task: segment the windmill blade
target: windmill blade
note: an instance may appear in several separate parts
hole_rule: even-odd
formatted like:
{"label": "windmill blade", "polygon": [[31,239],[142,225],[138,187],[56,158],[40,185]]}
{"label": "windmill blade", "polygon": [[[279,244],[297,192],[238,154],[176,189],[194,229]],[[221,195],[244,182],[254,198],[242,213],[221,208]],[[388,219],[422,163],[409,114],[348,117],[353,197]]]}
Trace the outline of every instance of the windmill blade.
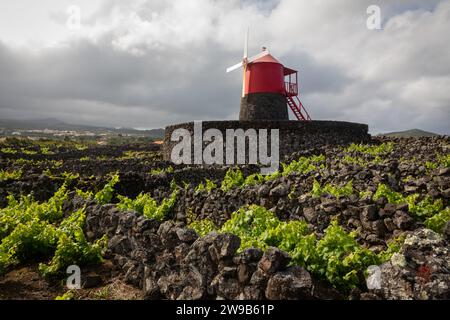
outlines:
{"label": "windmill blade", "polygon": [[249,35],[249,27],[248,25],[246,32],[244,48],[244,53],[243,57],[244,59],[248,58],[248,51]]}
{"label": "windmill blade", "polygon": [[246,77],[247,67],[247,63],[245,63],[243,67],[243,74],[242,91],[242,97],[245,97],[245,89]]}
{"label": "windmill blade", "polygon": [[269,51],[267,50],[264,51],[248,59],[248,63],[250,63],[269,54]]}
{"label": "windmill blade", "polygon": [[249,29],[250,27],[248,26],[246,31],[244,47],[243,62],[241,62],[226,69],[226,73],[228,73],[237,69],[243,67],[243,65],[246,58],[247,60],[248,55],[248,51],[249,35]]}
{"label": "windmill blade", "polygon": [[243,62],[241,62],[239,63],[234,65],[226,69],[226,73],[228,73],[237,69],[241,68],[243,66]]}
{"label": "windmill blade", "polygon": [[[252,62],[269,54],[269,51],[267,50],[264,51],[248,59],[247,63],[251,63]],[[235,70],[240,68],[243,66],[243,62],[241,62],[239,63],[234,65],[226,69],[227,74],[228,73]]]}

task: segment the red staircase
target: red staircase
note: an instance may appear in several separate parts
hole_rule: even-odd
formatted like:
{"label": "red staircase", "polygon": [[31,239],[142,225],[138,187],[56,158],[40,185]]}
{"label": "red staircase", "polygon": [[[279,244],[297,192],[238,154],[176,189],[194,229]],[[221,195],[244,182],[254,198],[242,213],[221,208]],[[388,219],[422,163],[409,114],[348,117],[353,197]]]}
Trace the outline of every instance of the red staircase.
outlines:
{"label": "red staircase", "polygon": [[303,105],[298,97],[298,88],[297,83],[287,82],[285,84],[286,92],[285,92],[287,103],[290,108],[298,120],[303,121],[310,121],[311,119],[307,111]]}
{"label": "red staircase", "polygon": [[298,120],[306,121],[310,121],[311,119],[308,113],[297,96],[291,96],[287,95],[287,103],[294,114]]}

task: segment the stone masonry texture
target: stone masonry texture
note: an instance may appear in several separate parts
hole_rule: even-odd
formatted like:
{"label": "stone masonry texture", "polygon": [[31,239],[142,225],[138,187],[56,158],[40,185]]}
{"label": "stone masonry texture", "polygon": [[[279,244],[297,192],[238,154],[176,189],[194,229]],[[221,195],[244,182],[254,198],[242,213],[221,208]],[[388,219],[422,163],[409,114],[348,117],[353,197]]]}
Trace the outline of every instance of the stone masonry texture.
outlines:
{"label": "stone masonry texture", "polygon": [[[227,129],[242,129],[245,131],[249,129],[254,129],[258,132],[259,129],[267,129],[269,138],[271,129],[279,129],[279,144],[280,160],[294,152],[320,145],[336,145],[352,143],[363,143],[369,141],[368,126],[364,124],[336,121],[270,121],[261,120],[257,121],[206,121],[202,122],[202,133],[211,128],[217,129],[221,132],[225,143]],[[163,153],[164,160],[170,161],[172,148],[180,142],[170,140],[174,130],[181,128],[188,130],[191,134],[191,140],[193,145],[194,122],[189,122],[169,126],[165,128],[165,133]],[[203,149],[209,142],[203,142]],[[248,157],[248,152],[246,152],[246,160]],[[270,138],[266,139],[270,142]]]}

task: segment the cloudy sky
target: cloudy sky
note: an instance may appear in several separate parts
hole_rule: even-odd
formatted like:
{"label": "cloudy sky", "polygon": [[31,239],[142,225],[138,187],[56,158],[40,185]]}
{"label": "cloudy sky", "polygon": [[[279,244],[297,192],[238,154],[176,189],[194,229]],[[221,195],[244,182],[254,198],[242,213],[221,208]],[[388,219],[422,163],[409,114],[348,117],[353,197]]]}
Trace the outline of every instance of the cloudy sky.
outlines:
{"label": "cloudy sky", "polygon": [[[169,0],[16,0],[0,2],[0,118],[7,119],[57,118],[71,123],[146,128],[162,127],[167,124],[192,120],[238,119],[241,81],[241,72],[225,73],[225,68],[239,61],[242,57],[244,30],[250,25],[250,54],[258,53],[263,45],[268,47],[273,55],[286,65],[300,71],[302,101],[314,119],[332,119],[368,123],[373,133],[417,128],[450,135],[450,0],[368,0],[226,0]],[[368,30],[368,5],[377,5],[381,10],[381,30]],[[77,22],[77,7],[81,11],[79,28]]]}

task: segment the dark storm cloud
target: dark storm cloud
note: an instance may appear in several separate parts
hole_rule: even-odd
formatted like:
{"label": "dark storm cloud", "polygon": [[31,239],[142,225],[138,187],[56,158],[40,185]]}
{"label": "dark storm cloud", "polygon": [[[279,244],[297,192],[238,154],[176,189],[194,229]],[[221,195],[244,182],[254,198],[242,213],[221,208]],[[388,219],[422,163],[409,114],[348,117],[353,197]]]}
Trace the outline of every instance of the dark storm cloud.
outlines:
{"label": "dark storm cloud", "polygon": [[[198,52],[207,50],[208,54],[213,55],[220,61],[226,60],[225,54],[211,45],[206,44],[180,56],[178,50],[153,50],[142,56],[137,56],[118,51],[107,45],[95,45],[86,41],[81,41],[66,48],[42,52],[37,55],[30,56],[26,54],[9,50],[4,45],[0,45],[0,69],[5,76],[0,85],[1,107],[3,114],[18,114],[37,107],[42,115],[47,115],[49,111],[54,112],[54,107],[48,108],[41,101],[66,101],[60,108],[74,111],[79,101],[91,101],[122,107],[126,113],[127,107],[138,107],[151,111],[166,113],[166,121],[170,121],[171,116],[190,118],[216,117],[221,118],[231,117],[237,110],[240,83],[227,76],[224,71],[226,66],[204,56],[199,59]],[[141,126],[149,125],[144,119],[127,119],[131,123],[135,121]],[[234,108],[229,102],[234,94]],[[74,113],[71,117],[76,121],[78,115]],[[75,102],[70,107],[70,101]]]}
{"label": "dark storm cloud", "polygon": [[[82,39],[68,47],[43,51],[35,55],[11,51],[1,44],[0,68],[10,75],[0,88],[2,102],[0,107],[3,114],[14,116],[31,109],[38,109],[41,116],[53,116],[55,111],[55,102],[61,101],[60,109],[75,111],[79,108],[80,101],[92,102],[121,107],[125,113],[127,108],[134,107],[142,108],[143,112],[156,111],[166,115],[161,125],[179,119],[231,119],[237,116],[240,97],[241,72],[226,74],[224,70],[227,66],[236,62],[233,56],[239,57],[241,53],[230,54],[214,43],[205,43],[200,46],[191,47],[182,56],[177,48],[153,49],[139,56],[116,50],[105,41],[101,44],[94,44]],[[302,66],[302,77],[309,79],[304,88],[305,92],[338,90],[347,79],[332,67],[318,65],[311,57],[304,53],[299,56],[285,59],[296,65],[299,61]],[[129,118],[124,120],[137,127],[148,126],[149,122],[140,116],[135,119]],[[79,115],[75,112],[63,117],[68,121],[77,121]],[[108,124],[108,117],[104,114],[105,120],[104,124]],[[45,100],[54,102],[46,105]],[[89,112],[96,114],[95,108]],[[112,123],[117,126],[123,123]],[[104,113],[100,108],[98,112]]]}
{"label": "dark storm cloud", "polygon": [[320,63],[312,57],[304,52],[302,52],[295,54],[291,54],[281,57],[286,66],[300,66],[299,68],[291,67],[294,69],[298,69],[299,82],[301,86],[301,90],[303,94],[311,94],[321,92],[325,94],[331,92],[338,92],[341,90],[352,81],[351,77],[346,74],[346,72],[336,65],[324,63]]}

